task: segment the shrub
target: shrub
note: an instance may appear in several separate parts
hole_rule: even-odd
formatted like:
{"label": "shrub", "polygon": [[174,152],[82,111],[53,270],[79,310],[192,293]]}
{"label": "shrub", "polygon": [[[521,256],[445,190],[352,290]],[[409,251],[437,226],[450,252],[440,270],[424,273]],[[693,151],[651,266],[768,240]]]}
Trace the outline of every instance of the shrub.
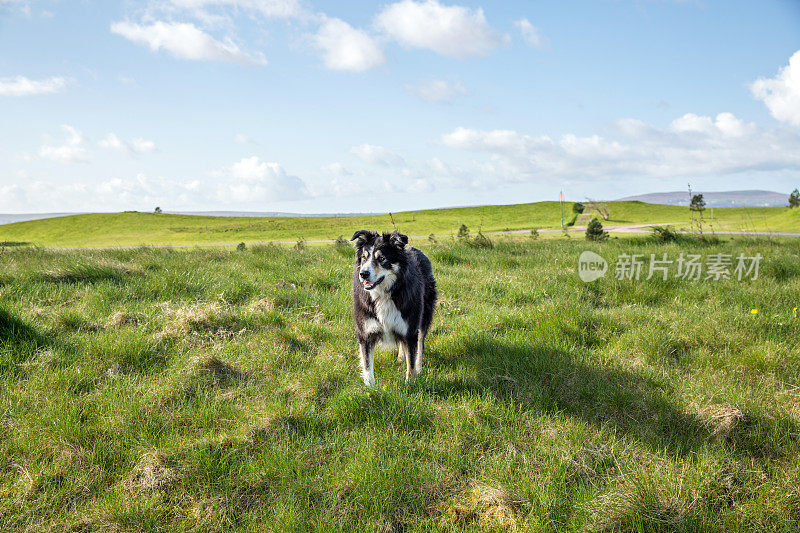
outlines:
{"label": "shrub", "polygon": [[437,242],[437,241],[434,234],[432,232],[430,235],[429,233],[428,239],[431,244],[436,244]]}
{"label": "shrub", "polygon": [[530,231],[530,238],[534,240],[536,240],[539,238],[539,234],[538,229],[535,229],[535,228]]}
{"label": "shrub", "polygon": [[237,245],[236,250],[240,252],[246,251],[247,247],[245,243],[243,242],[241,242]]}
{"label": "shrub", "polygon": [[459,228],[458,233],[457,235],[459,239],[464,239],[469,238],[469,231],[468,227],[464,224],[461,224]]}
{"label": "shrub", "polygon": [[683,236],[666,226],[653,226],[651,236],[654,241],[660,243],[668,243],[679,242],[683,240]]}
{"label": "shrub", "polygon": [[587,240],[594,241],[602,242],[608,238],[608,232],[605,231],[600,221],[596,217],[588,224],[585,235]]}
{"label": "shrub", "polygon": [[792,208],[800,207],[800,190],[796,189],[790,194],[788,202],[789,203],[789,207]]}
{"label": "shrub", "polygon": [[489,238],[482,234],[479,230],[477,234],[473,239],[466,241],[469,246],[477,248],[493,248],[493,243]]}
{"label": "shrub", "polygon": [[704,199],[703,194],[697,194],[692,196],[690,206],[691,211],[701,212],[705,209],[706,203]]}
{"label": "shrub", "polygon": [[577,202],[572,205],[572,209],[574,213],[578,214],[582,214],[584,212],[585,208],[584,204],[580,203],[581,202]]}
{"label": "shrub", "polygon": [[302,251],[306,249],[306,240],[302,237],[300,237],[297,241],[294,247],[297,251]]}

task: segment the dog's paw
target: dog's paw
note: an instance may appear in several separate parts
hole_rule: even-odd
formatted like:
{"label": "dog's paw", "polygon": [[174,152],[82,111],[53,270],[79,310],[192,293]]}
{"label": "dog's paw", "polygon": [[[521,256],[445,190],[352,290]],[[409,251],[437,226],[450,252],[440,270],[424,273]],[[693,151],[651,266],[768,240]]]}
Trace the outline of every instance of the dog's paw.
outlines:
{"label": "dog's paw", "polygon": [[362,375],[362,380],[363,382],[365,387],[369,388],[373,388],[375,385],[375,379],[373,374],[368,372],[363,372]]}
{"label": "dog's paw", "polygon": [[397,361],[398,363],[402,363],[405,362],[405,355],[404,353],[399,351],[397,357]]}

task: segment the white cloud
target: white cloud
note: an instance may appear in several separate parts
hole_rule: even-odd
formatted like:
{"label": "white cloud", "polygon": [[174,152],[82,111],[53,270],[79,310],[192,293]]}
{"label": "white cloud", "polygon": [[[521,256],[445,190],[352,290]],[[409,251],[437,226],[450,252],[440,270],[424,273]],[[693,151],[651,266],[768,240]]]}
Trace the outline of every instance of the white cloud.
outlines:
{"label": "white cloud", "polygon": [[261,202],[273,202],[298,199],[308,194],[309,190],[305,183],[298,177],[287,174],[283,168],[278,163],[261,161],[257,156],[242,159],[219,174],[228,177],[226,182],[218,187],[219,199],[227,203],[254,204]]}
{"label": "white cloud", "polygon": [[751,84],[750,88],[754,96],[765,103],[773,117],[781,121],[790,123],[795,126],[800,126],[800,51],[796,51],[791,57],[788,65],[780,69],[777,75],[773,78],[760,78]]}
{"label": "white cloud", "polygon": [[51,77],[40,80],[33,80],[23,76],[18,76],[11,78],[0,78],[0,96],[22,96],[46,94],[50,94],[58,92],[66,86],[67,80],[62,77]]}
{"label": "white cloud", "polygon": [[490,156],[486,168],[502,174],[507,181],[523,181],[535,178],[550,179],[616,180],[622,177],[651,178],[668,178],[728,175],[751,171],[800,170],[800,133],[786,129],[762,130],[727,113],[721,113],[715,118],[688,114],[676,119],[664,129],[636,120],[626,119],[618,121],[610,136],[577,136],[569,133],[556,139],[546,135],[535,137],[508,130],[485,131],[460,127],[440,137],[439,142],[445,146]]}
{"label": "white cloud", "polygon": [[62,180],[51,181],[43,179],[33,179],[29,177],[22,182],[0,187],[0,212],[24,210],[32,212],[89,211],[140,210],[149,211],[158,205],[166,209],[170,207],[177,209],[204,205],[203,188],[198,180],[183,181],[159,177],[151,178],[139,173],[133,178],[114,178],[95,183],[87,182],[78,182],[66,183]]}
{"label": "white cloud", "polygon": [[547,39],[543,36],[538,28],[532,25],[530,21],[525,17],[514,22],[514,24],[519,30],[525,43],[534,48],[541,48],[547,46]]}
{"label": "white cloud", "polygon": [[376,164],[384,166],[398,166],[404,164],[404,160],[399,155],[384,147],[375,145],[365,144],[352,147],[350,151],[355,155],[364,161],[372,164]]}
{"label": "white cloud", "polygon": [[344,165],[338,162],[334,162],[324,166],[320,169],[324,172],[337,176],[347,176],[352,175],[352,172],[347,169]]}
{"label": "white cloud", "polygon": [[406,90],[411,94],[424,101],[443,104],[451,102],[454,98],[466,94],[466,90],[460,82],[449,83],[443,80],[431,80],[416,86],[406,85]]}
{"label": "white cloud", "polygon": [[322,52],[323,61],[326,67],[333,70],[341,70],[357,72],[368,70],[385,63],[385,56],[378,42],[362,30],[354,28],[347,23],[337,18],[326,18],[313,38],[313,42]]}
{"label": "white cloud", "polygon": [[228,39],[223,42],[217,40],[190,23],[182,23],[157,21],[148,25],[141,25],[125,21],[111,24],[111,32],[120,35],[133,42],[148,46],[152,51],[165,50],[178,58],[190,60],[204,60],[232,62],[247,65],[264,65],[268,62],[261,53],[250,55],[242,51],[232,40]]}
{"label": "white cloud", "polygon": [[39,148],[38,155],[42,158],[64,163],[84,162],[88,161],[87,154],[85,147],[85,139],[79,131],[68,125],[62,125],[62,129],[67,135],[66,141],[61,145],[44,145]]}
{"label": "white cloud", "polygon": [[756,126],[752,123],[747,123],[737,118],[732,113],[719,113],[714,121],[711,117],[697,115],[692,113],[688,113],[672,121],[669,127],[671,131],[679,133],[691,133],[707,135],[721,135],[725,137],[740,137],[754,131]]}
{"label": "white cloud", "polygon": [[98,142],[99,147],[114,149],[134,155],[155,151],[157,148],[154,142],[140,138],[136,138],[129,141],[124,141],[118,137],[113,133],[109,133],[106,138]]}
{"label": "white cloud", "polygon": [[410,0],[404,0],[387,6],[378,14],[375,20],[376,27],[401,44],[408,47],[429,49],[443,55],[461,58],[486,55],[497,47],[510,41],[508,36],[496,32],[488,23],[481,8],[473,9],[459,5],[447,6],[435,0],[418,1]]}
{"label": "white cloud", "polygon": [[170,206],[188,206],[195,205],[202,200],[202,194],[203,188],[198,180],[190,180],[186,181],[166,179],[161,177],[153,178],[148,177],[143,174],[137,174],[134,179],[127,179],[115,178],[104,181],[97,185],[83,185],[84,189],[90,191],[95,195],[96,205],[109,206],[105,209],[140,209],[149,210],[159,206],[166,209]]}
{"label": "white cloud", "polygon": [[205,9],[211,7],[227,7],[250,10],[257,12],[266,17],[292,17],[298,15],[303,11],[299,0],[169,0],[170,4],[176,7],[194,11]]}

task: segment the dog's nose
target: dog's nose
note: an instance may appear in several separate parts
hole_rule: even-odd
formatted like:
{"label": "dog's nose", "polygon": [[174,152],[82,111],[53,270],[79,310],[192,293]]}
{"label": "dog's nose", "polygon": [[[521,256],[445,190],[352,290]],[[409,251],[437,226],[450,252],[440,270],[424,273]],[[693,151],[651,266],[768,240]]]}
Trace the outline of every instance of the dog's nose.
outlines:
{"label": "dog's nose", "polygon": [[363,270],[359,272],[359,274],[362,279],[366,279],[369,278],[369,272],[365,270]]}

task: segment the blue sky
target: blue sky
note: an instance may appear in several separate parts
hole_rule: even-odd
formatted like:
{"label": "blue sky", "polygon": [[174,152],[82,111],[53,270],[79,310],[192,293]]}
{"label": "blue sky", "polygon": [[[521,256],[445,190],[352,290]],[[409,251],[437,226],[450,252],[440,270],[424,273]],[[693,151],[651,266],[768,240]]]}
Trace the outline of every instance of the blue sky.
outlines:
{"label": "blue sky", "polygon": [[685,188],[687,181],[700,190],[763,188],[788,192],[800,184],[800,53],[800,3],[793,1],[696,1],[643,0],[456,2],[402,0],[387,3],[286,0],[155,0],[135,2],[0,0],[0,212],[147,210],[239,210],[321,212],[379,211],[554,199],[562,188],[569,199],[604,198]]}

